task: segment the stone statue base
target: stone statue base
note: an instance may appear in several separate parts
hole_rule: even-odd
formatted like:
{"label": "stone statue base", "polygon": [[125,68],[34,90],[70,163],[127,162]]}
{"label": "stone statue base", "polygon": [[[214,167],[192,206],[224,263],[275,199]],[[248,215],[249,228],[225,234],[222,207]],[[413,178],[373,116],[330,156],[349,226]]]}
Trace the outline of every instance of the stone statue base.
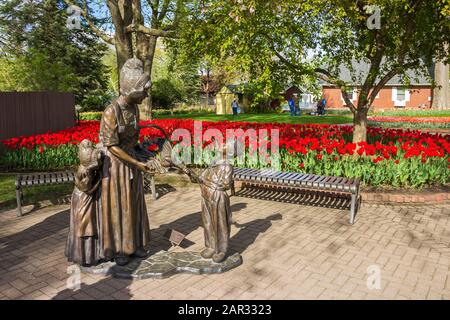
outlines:
{"label": "stone statue base", "polygon": [[97,266],[89,267],[81,267],[82,272],[94,274],[111,275],[114,277],[128,279],[145,279],[150,278],[163,279],[179,273],[208,274],[224,273],[242,264],[242,258],[240,254],[236,253],[227,257],[222,263],[216,263],[209,259],[203,259],[198,252],[173,252],[161,251],[145,259],[134,258],[127,266],[119,266],[112,262],[106,262]]}

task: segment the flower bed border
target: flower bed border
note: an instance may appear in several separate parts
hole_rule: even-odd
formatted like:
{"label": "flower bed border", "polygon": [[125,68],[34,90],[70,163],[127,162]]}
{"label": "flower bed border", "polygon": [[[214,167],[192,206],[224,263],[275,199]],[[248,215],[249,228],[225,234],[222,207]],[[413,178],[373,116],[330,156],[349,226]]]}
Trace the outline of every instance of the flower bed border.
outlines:
{"label": "flower bed border", "polygon": [[441,192],[432,194],[426,192],[426,191],[418,193],[411,194],[405,193],[401,194],[378,192],[367,192],[361,191],[362,201],[371,202],[397,203],[405,204],[412,203],[441,203],[446,201],[450,201],[450,193]]}

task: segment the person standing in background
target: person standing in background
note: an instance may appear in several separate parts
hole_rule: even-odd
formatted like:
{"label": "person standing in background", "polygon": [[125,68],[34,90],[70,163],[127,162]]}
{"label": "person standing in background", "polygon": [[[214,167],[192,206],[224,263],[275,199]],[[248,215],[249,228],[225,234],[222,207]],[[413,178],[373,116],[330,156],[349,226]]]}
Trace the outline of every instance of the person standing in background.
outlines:
{"label": "person standing in background", "polygon": [[295,116],[299,116],[301,115],[300,110],[300,100],[297,95],[298,94],[294,94],[295,99],[294,100],[295,104],[294,102],[294,114]]}
{"label": "person standing in background", "polygon": [[320,114],[322,115],[326,114],[325,113],[326,100],[325,97],[322,97],[321,104],[321,108],[320,112],[321,110]]}
{"label": "person standing in background", "polygon": [[232,111],[234,116],[236,116],[238,113],[238,107],[239,107],[236,99],[234,99],[232,103]]}
{"label": "person standing in background", "polygon": [[288,101],[288,103],[290,111],[290,116],[294,116],[295,114],[295,102],[292,96],[291,96]]}

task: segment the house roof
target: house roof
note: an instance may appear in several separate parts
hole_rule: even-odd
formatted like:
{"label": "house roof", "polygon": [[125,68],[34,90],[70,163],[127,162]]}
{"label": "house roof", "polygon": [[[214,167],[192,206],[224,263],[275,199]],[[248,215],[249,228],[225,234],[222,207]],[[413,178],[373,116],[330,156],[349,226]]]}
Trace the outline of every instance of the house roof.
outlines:
{"label": "house roof", "polygon": [[220,91],[225,87],[229,89],[233,94],[242,94],[243,92],[243,90],[242,89],[248,86],[248,83],[243,83],[241,84],[229,84],[224,86]]}
{"label": "house roof", "polygon": [[[341,65],[340,69],[339,78],[347,83],[357,86],[362,85],[369,71],[370,65],[362,61],[358,61],[354,60],[352,64],[353,73],[345,65]],[[406,71],[406,75],[410,81],[410,85],[419,86],[417,85],[431,86],[430,82],[426,75],[421,72],[414,70],[410,69]],[[406,84],[402,76],[396,75],[386,83],[387,86],[402,86]],[[329,84],[326,82],[321,80],[318,82],[322,85]],[[427,70],[428,74],[432,76],[431,68]]]}
{"label": "house roof", "polygon": [[226,85],[226,86],[231,92],[236,93],[241,93],[240,86],[241,85],[229,84],[231,85]]}

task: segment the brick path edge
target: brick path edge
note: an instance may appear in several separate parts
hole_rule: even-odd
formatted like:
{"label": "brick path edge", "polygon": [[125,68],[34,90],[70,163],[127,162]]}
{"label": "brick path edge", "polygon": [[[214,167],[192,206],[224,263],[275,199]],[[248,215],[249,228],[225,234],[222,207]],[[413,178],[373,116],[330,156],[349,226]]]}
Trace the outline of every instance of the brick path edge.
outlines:
{"label": "brick path edge", "polygon": [[450,201],[450,193],[440,192],[431,194],[425,191],[421,194],[420,192],[412,194],[405,192],[404,194],[396,193],[372,192],[366,192],[362,191],[362,201],[373,202],[396,203],[437,203],[435,202],[441,203],[446,201]]}

